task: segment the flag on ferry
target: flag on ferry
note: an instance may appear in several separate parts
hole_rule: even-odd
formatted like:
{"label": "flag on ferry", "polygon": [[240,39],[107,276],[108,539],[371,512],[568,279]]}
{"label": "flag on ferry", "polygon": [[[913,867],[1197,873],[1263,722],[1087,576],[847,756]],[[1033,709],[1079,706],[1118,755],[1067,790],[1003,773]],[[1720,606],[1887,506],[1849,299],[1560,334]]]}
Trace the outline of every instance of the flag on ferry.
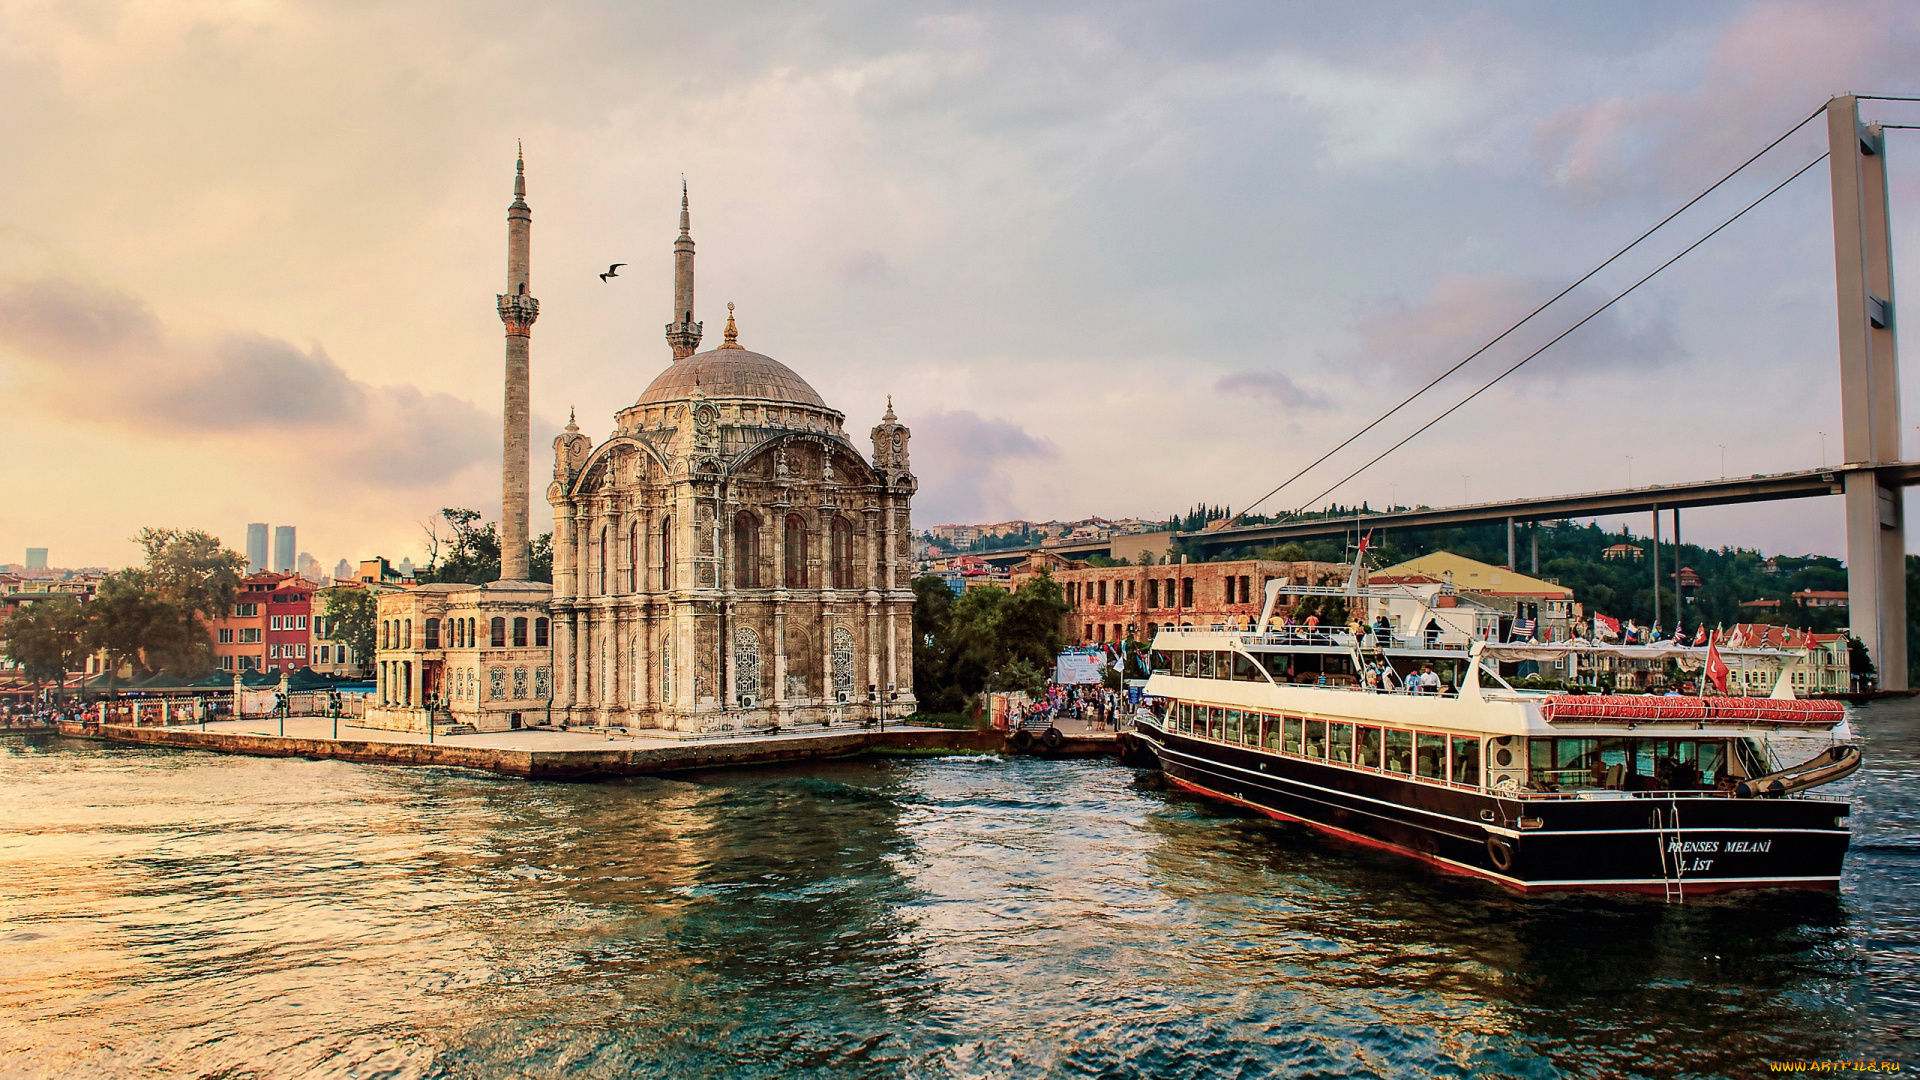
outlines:
{"label": "flag on ferry", "polygon": [[1707,643],[1708,639],[1708,634],[1703,622],[1697,629],[1696,634],[1692,642],[1692,647],[1698,647]]}
{"label": "flag on ferry", "polygon": [[1617,639],[1620,635],[1621,629],[1619,621],[1602,614],[1596,613],[1594,617],[1594,637],[1604,639]]}
{"label": "flag on ferry", "polygon": [[1722,695],[1728,694],[1728,681],[1729,669],[1720,656],[1715,643],[1709,640],[1707,657],[1705,664],[1705,675]]}
{"label": "flag on ferry", "polygon": [[1531,641],[1534,635],[1536,624],[1534,620],[1521,618],[1515,618],[1511,625],[1509,638],[1509,642]]}

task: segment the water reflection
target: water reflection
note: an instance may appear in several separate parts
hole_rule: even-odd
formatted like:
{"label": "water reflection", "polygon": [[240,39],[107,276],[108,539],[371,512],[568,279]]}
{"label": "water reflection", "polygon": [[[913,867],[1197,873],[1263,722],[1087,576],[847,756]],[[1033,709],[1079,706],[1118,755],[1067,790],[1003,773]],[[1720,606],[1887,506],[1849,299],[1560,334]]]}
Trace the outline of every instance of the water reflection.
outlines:
{"label": "water reflection", "polygon": [[0,738],[0,1011],[0,1072],[19,1075],[706,1076],[1722,1075],[1755,1072],[1766,1058],[1897,1056],[1913,1042],[1919,756],[1911,707],[1862,716],[1869,765],[1854,778],[1857,840],[1843,892],[1716,897],[1673,908],[1652,897],[1514,897],[1479,882],[1428,875],[1389,855],[1337,846],[1308,831],[1160,790],[1149,779],[1101,762],[865,762],[593,785],[537,785],[458,773],[105,748],[43,737]]}

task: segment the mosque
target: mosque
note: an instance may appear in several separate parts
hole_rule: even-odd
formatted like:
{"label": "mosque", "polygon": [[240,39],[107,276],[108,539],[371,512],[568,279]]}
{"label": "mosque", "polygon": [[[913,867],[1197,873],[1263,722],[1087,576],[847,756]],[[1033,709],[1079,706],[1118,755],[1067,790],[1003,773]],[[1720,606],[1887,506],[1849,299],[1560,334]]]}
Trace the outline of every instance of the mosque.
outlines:
{"label": "mosque", "polygon": [[871,432],[872,457],[862,455],[844,431],[845,418],[788,366],[742,345],[732,303],[720,347],[700,353],[703,324],[694,319],[694,245],[685,190],[674,254],[674,321],[665,326],[672,359],[630,406],[615,413],[612,435],[597,444],[572,419],[554,443],[553,473],[545,494],[554,514],[552,585],[529,580],[529,340],[540,307],[529,291],[530,222],[522,160],[509,210],[508,290],[496,299],[506,339],[501,580],[484,585],[436,584],[379,596],[378,686],[367,720],[374,726],[423,731],[429,723],[497,730],[542,724],[639,728],[693,734],[868,722],[912,714],[911,500],[918,484],[909,467],[909,431],[889,408]]}

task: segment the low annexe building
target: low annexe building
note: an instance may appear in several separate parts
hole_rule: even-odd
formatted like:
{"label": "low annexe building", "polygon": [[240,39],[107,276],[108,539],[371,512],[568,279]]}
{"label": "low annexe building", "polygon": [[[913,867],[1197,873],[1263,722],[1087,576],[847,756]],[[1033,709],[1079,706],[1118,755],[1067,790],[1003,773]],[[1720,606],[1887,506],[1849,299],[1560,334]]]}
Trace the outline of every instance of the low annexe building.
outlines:
{"label": "low annexe building", "polygon": [[547,607],[549,593],[544,583],[497,581],[489,584],[435,583],[378,596],[376,692],[366,714],[367,727],[424,732],[430,722],[469,725],[480,731],[500,731],[548,723],[553,696],[551,622]]}

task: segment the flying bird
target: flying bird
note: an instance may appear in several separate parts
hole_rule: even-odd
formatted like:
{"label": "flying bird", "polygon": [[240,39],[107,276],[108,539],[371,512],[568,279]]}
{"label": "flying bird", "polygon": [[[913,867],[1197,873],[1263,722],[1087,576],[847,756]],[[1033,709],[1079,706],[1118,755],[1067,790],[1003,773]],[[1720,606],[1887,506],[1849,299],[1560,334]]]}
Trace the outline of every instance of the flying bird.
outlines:
{"label": "flying bird", "polygon": [[607,272],[598,275],[604,283],[607,279],[618,276],[616,271],[621,267],[628,264],[622,263],[616,263],[610,265]]}

